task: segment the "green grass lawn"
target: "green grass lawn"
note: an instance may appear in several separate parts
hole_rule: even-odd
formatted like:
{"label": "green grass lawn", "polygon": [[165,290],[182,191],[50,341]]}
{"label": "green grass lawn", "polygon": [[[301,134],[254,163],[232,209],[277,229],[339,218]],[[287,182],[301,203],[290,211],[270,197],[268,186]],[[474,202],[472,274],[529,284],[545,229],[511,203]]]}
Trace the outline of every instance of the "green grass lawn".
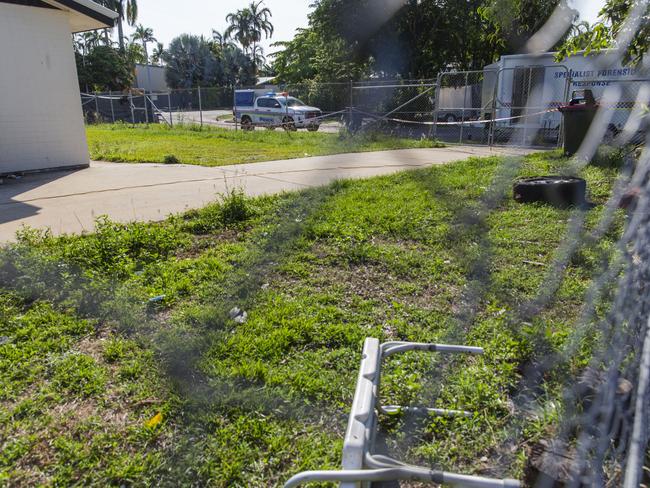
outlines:
{"label": "green grass lawn", "polygon": [[[421,403],[476,411],[474,418],[451,419],[431,418],[415,424],[401,417],[381,418],[388,447],[407,460],[468,473],[521,477],[533,445],[553,433],[562,409],[561,388],[589,358],[588,343],[534,392],[538,407],[519,411],[516,402],[523,370],[568,342],[594,273],[618,236],[612,234],[577,251],[565,270],[553,300],[532,317],[515,315],[556,273],[550,265],[567,231],[570,212],[541,205],[515,205],[508,192],[494,191],[495,172],[504,165],[501,158],[486,158],[366,180],[338,182],[324,188],[250,200],[235,191],[221,202],[157,224],[119,225],[100,219],[95,234],[54,238],[35,231],[24,231],[19,242],[0,251],[0,483],[18,486],[48,485],[274,487],[302,469],[337,468],[364,339],[462,342],[486,348],[485,356],[444,360],[413,354],[387,363],[382,394],[387,403]],[[613,170],[589,167],[584,171],[595,207],[585,215],[590,227],[598,219],[617,173]],[[515,172],[526,176],[559,172],[567,162],[553,152],[528,157]],[[248,312],[243,325],[230,319],[229,311],[236,306]],[[189,140],[216,137],[219,133],[188,133]],[[483,201],[494,203],[492,212],[479,212]],[[111,133],[113,129],[101,126],[90,131]]]}
{"label": "green grass lawn", "polygon": [[249,132],[194,126],[169,127],[165,125],[144,125],[133,127],[123,124],[110,125],[92,125],[87,127],[87,136],[92,160],[140,163],[162,163],[174,156],[179,163],[209,166],[217,166],[342,153],[396,149],[442,147],[440,143],[426,139],[421,140],[374,135],[352,137],[323,133],[273,131],[255,131]]}

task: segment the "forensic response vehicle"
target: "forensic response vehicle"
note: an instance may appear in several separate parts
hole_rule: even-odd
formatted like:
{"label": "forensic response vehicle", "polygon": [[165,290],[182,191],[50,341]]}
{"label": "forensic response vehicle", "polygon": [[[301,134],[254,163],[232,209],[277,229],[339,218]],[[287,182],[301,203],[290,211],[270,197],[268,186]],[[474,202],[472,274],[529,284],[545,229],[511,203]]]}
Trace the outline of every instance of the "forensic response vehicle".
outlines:
{"label": "forensic response vehicle", "polygon": [[272,130],[279,126],[288,131],[303,129],[310,131],[318,131],[321,121],[322,111],[315,107],[308,106],[300,100],[285,93],[266,92],[262,93],[258,90],[236,90],[235,95],[235,105],[233,109],[235,120],[243,130],[252,130],[256,127],[265,127]]}
{"label": "forensic response vehicle", "polygon": [[[650,73],[643,70],[624,66],[618,63],[610,67],[603,58],[609,54],[605,52],[586,55],[583,51],[557,63],[555,53],[505,55],[497,62],[485,67],[482,88],[481,119],[496,118],[495,131],[497,138],[514,140],[518,139],[525,144],[530,143],[538,133],[555,140],[561,127],[562,116],[555,108],[567,104],[575,91],[591,90],[601,107],[608,110],[610,119],[604,140],[610,140],[623,129],[634,107],[639,105],[646,106],[650,101],[642,87],[650,82]],[[617,86],[621,93],[616,101],[606,104],[602,98],[609,86]],[[518,134],[518,138],[512,138],[512,134]]]}

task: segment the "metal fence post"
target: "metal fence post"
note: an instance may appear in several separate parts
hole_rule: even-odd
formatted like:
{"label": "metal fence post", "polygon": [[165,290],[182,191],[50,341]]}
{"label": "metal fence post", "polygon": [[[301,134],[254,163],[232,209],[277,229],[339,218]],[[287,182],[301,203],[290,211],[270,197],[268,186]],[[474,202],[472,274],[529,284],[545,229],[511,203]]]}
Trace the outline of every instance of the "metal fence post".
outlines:
{"label": "metal fence post", "polygon": [[488,145],[492,148],[495,144],[495,140],[496,124],[498,123],[494,121],[498,118],[497,113],[497,98],[499,94],[499,86],[502,72],[504,68],[497,70],[493,93],[492,102],[492,110],[489,134],[488,135]]}
{"label": "metal fence post", "polygon": [[144,108],[145,114],[145,118],[146,124],[149,124],[148,110],[147,103],[147,97],[146,90],[144,90],[143,101]]}
{"label": "metal fence post", "polygon": [[96,117],[96,123],[98,123],[100,114],[98,100],[98,95],[96,91],[95,94],[95,99]]}
{"label": "metal fence post", "polygon": [[112,123],[115,123],[115,115],[114,111],[113,102],[112,92],[109,92],[110,110],[111,108]]}
{"label": "metal fence post", "polygon": [[129,91],[129,101],[131,113],[132,124],[135,125],[135,121],[134,110],[132,93],[133,92]]}
{"label": "metal fence post", "polygon": [[237,116],[237,86],[235,85],[232,90],[232,100],[233,114],[235,117],[235,132],[240,129],[239,128],[239,120]]}
{"label": "metal fence post", "polygon": [[433,124],[433,137],[437,138],[438,121],[438,117],[439,109],[441,88],[442,78],[442,73],[438,73],[436,83],[436,87],[434,91],[434,95],[435,97],[434,101]]}
{"label": "metal fence post", "polygon": [[467,102],[466,97],[467,99],[467,91],[469,80],[469,74],[467,71],[465,74],[465,80],[463,96],[463,105],[461,108],[461,118],[460,122],[459,141],[462,145],[463,139],[464,130],[465,108]]}
{"label": "metal fence post", "polygon": [[354,81],[350,80],[349,85],[349,110],[348,129],[351,129],[353,126],[353,107],[354,103],[353,94],[353,82]]}
{"label": "metal fence post", "polygon": [[173,127],[172,113],[171,98],[171,92],[168,92],[168,109],[169,115],[170,121],[169,119],[170,127],[174,128]]}
{"label": "metal fence post", "polygon": [[528,78],[524,77],[524,83],[528,82],[527,83],[526,92],[526,101],[525,105],[522,109],[522,113],[523,117],[520,119],[523,123],[522,138],[522,146],[526,147],[527,137],[527,128],[529,119],[527,115],[529,111],[530,101],[531,88],[532,84],[533,68],[528,68]]}
{"label": "metal fence post", "polygon": [[200,122],[200,126],[203,127],[203,123],[202,104],[202,100],[201,87],[199,84],[198,89],[198,100],[199,106]]}

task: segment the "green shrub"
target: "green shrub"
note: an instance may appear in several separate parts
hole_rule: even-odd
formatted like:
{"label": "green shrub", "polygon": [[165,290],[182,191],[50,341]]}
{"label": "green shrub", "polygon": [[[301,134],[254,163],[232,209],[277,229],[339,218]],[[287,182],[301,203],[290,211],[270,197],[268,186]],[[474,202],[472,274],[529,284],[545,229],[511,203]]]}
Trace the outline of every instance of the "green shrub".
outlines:
{"label": "green shrub", "polygon": [[101,217],[96,220],[95,234],[90,235],[79,238],[70,237],[65,244],[64,249],[64,256],[66,260],[80,266],[81,268],[120,277],[126,277],[135,270],[141,268],[146,265],[168,257],[175,252],[177,248],[185,242],[185,237],[176,226],[166,226],[144,223],[119,224],[112,221],[106,217]]}
{"label": "green shrub", "polygon": [[227,227],[241,223],[251,218],[254,213],[248,198],[245,195],[242,189],[232,189],[222,196],[221,215],[222,224]]}
{"label": "green shrub", "polygon": [[166,155],[165,155],[163,159],[164,164],[180,164],[180,160],[174,155],[170,154]]}
{"label": "green shrub", "polygon": [[624,163],[624,159],[627,151],[626,148],[615,147],[606,145],[602,145],[597,149],[596,153],[592,159],[591,164],[594,166],[605,168],[621,168]]}

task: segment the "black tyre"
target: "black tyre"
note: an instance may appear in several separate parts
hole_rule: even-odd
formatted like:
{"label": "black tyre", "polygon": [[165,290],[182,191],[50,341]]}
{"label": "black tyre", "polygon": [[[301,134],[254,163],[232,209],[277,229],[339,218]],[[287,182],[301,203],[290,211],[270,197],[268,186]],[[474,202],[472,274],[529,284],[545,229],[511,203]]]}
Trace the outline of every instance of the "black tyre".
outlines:
{"label": "black tyre", "polygon": [[317,125],[311,125],[307,127],[307,130],[310,132],[317,132],[319,130],[319,126]]}
{"label": "black tyre", "polygon": [[254,128],[251,118],[247,116],[243,116],[241,120],[241,126],[242,130],[249,131],[253,130]]}
{"label": "black tyre", "polygon": [[538,202],[547,203],[557,207],[564,208],[574,206],[583,206],[586,202],[586,182],[583,178],[556,176],[527,178],[516,181],[513,188],[514,200],[520,203],[529,203]]}
{"label": "black tyre", "polygon": [[453,123],[456,122],[457,119],[455,115],[451,114],[447,114],[445,118],[445,122],[449,123]]}
{"label": "black tyre", "polygon": [[293,118],[288,116],[285,116],[282,121],[282,126],[285,131],[295,131],[297,130]]}

